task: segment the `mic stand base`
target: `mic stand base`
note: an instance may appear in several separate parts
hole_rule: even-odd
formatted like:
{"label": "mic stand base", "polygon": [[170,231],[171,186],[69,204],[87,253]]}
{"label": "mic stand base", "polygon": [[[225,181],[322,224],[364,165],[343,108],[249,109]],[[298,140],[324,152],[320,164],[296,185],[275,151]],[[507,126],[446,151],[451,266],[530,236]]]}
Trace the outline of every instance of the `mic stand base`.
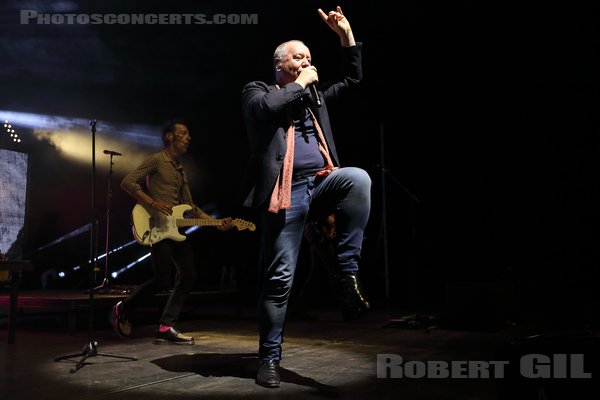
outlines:
{"label": "mic stand base", "polygon": [[103,294],[120,295],[128,295],[133,292],[133,288],[122,288],[117,286],[113,286],[106,277],[102,283],[102,284],[92,289],[95,293]]}
{"label": "mic stand base", "polygon": [[74,373],[88,363],[84,363],[89,357],[93,357],[100,356],[118,358],[127,360],[132,361],[138,361],[137,357],[120,355],[107,353],[99,353],[97,350],[98,343],[94,340],[88,342],[81,353],[74,354],[62,356],[55,358],[54,361],[56,362],[80,356],[81,358],[74,367],[70,369],[70,373]]}

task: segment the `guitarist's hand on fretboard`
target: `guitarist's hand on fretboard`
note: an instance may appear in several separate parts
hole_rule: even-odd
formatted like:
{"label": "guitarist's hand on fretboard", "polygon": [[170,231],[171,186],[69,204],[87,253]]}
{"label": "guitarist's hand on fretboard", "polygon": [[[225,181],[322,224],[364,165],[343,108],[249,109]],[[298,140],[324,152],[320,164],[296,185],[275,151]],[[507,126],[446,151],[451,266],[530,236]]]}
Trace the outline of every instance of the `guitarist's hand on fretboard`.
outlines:
{"label": "guitarist's hand on fretboard", "polygon": [[233,222],[232,218],[229,217],[221,219],[222,224],[218,226],[217,227],[218,230],[223,231],[225,231],[234,228],[235,226]]}

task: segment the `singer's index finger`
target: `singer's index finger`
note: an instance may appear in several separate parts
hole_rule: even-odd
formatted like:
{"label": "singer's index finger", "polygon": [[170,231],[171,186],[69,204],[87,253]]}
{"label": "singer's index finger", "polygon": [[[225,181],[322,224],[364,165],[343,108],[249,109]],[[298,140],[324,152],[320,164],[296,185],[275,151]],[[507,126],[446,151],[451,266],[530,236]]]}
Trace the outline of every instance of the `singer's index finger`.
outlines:
{"label": "singer's index finger", "polygon": [[320,9],[319,7],[318,12],[321,18],[325,21],[327,21],[328,15],[324,13],[322,9]]}

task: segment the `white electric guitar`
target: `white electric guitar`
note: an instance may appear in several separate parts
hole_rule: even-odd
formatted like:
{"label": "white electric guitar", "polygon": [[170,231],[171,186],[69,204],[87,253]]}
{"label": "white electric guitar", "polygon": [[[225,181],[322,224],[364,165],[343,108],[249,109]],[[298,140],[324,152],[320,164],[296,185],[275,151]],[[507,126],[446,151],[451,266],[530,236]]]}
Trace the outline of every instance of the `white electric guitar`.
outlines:
{"label": "white electric guitar", "polygon": [[[191,205],[183,204],[172,207],[172,215],[168,216],[159,212],[154,212],[150,213],[145,207],[140,204],[136,204],[132,211],[131,215],[133,236],[137,242],[143,245],[150,246],[164,239],[169,239],[180,242],[185,240],[186,236],[180,233],[178,228],[182,227],[197,226],[220,226],[224,223],[222,219],[208,219],[184,218],[184,213],[192,209]],[[238,230],[243,230],[248,229],[253,232],[257,227],[251,222],[236,218],[231,221]]]}

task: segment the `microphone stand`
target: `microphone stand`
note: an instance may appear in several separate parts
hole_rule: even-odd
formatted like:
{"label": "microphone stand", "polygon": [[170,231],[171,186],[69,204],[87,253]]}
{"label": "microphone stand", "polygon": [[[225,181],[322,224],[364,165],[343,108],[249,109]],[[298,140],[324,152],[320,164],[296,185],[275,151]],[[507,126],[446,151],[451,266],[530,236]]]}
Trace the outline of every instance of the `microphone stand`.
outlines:
{"label": "microphone stand", "polygon": [[[387,213],[386,188],[386,180],[389,179],[399,187],[408,196],[410,203],[411,236],[414,247],[416,246],[417,232],[417,208],[421,204],[421,200],[410,190],[395,177],[385,165],[384,148],[384,128],[383,123],[380,123],[380,157],[381,163],[377,165],[381,172],[382,204],[382,217],[381,227],[384,244],[384,264],[385,286],[386,299],[390,301],[390,288],[389,267],[388,244]],[[412,329],[425,328],[429,328],[435,325],[434,319],[430,317],[423,318],[419,313],[417,282],[417,258],[416,249],[413,252],[412,268],[413,266],[413,295],[415,312],[411,315],[402,319],[391,319],[383,328],[394,327],[404,327]]]}
{"label": "microphone stand", "polygon": [[74,373],[84,366],[86,359],[90,357],[101,356],[119,358],[134,361],[138,359],[136,357],[126,356],[107,353],[99,353],[97,350],[98,344],[97,340],[93,339],[94,321],[94,292],[93,287],[95,283],[96,272],[99,270],[97,264],[97,225],[98,223],[96,213],[95,174],[96,176],[95,147],[96,119],[90,121],[92,136],[92,213],[90,235],[90,251],[89,268],[90,272],[89,309],[89,323],[88,342],[84,347],[82,352],[58,357],[53,360],[56,362],[80,356],[80,358],[74,367],[70,369],[70,373]]}
{"label": "microphone stand", "polygon": [[109,250],[110,252],[109,243],[110,221],[110,208],[112,193],[111,179],[113,172],[113,156],[117,156],[122,154],[109,150],[104,150],[104,154],[110,155],[109,165],[109,169],[107,177],[107,188],[106,223],[105,255],[105,259],[104,278],[102,284],[92,289],[96,292],[108,294],[127,294],[131,292],[131,290],[112,287],[111,281],[109,279]]}

